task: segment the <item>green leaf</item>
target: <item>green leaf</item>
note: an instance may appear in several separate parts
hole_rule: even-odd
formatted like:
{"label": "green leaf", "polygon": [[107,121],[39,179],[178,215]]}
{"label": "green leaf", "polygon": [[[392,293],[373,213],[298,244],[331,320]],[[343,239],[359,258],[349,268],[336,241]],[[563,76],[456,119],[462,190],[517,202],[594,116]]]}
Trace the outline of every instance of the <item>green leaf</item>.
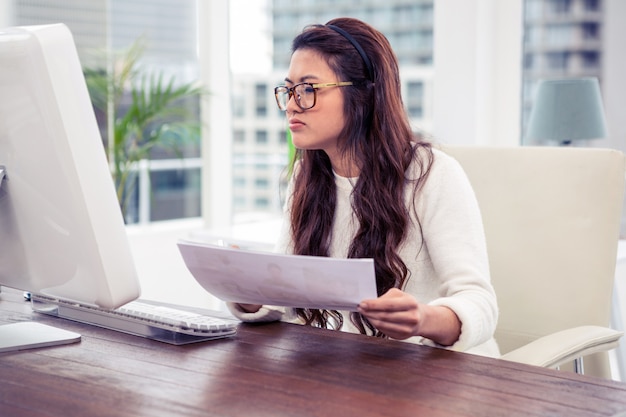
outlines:
{"label": "green leaf", "polygon": [[162,72],[146,71],[139,66],[139,61],[145,50],[145,42],[141,37],[124,51],[104,54],[107,58],[100,67],[84,69],[85,78],[94,108],[107,115],[112,132],[108,132],[108,155],[122,210],[125,215],[130,197],[127,191],[132,188],[135,176],[131,173],[133,168],[139,161],[150,158],[151,151],[156,147],[171,151],[182,158],[181,146],[191,143],[199,143],[201,126],[197,116],[189,105],[198,103],[202,95],[207,94],[204,88],[193,83],[181,83],[173,76],[168,77]]}

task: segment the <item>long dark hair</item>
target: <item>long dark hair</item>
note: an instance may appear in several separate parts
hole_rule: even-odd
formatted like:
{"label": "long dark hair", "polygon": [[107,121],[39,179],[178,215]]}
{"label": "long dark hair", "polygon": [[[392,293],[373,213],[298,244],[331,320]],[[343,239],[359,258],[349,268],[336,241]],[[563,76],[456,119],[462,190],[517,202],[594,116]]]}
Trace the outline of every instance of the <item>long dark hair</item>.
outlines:
{"label": "long dark hair", "polygon": [[[411,214],[403,201],[406,182],[413,182],[415,192],[424,181],[432,164],[432,151],[429,143],[413,133],[402,102],[400,77],[396,56],[384,35],[366,23],[353,18],[337,18],[324,25],[307,26],[293,41],[292,50],[310,49],[320,54],[340,80],[355,81],[355,87],[343,88],[345,125],[340,135],[338,147],[345,156],[356,163],[359,173],[352,195],[352,206],[360,226],[349,248],[348,258],[374,258],[378,296],[392,288],[402,288],[409,276],[408,268],[398,254],[398,250],[405,237]],[[295,254],[328,257],[336,202],[335,179],[329,158],[323,150],[297,150],[295,157],[299,165],[295,178],[291,209],[291,231]],[[297,309],[297,313],[306,323],[321,327],[341,328],[343,322],[341,314],[337,311]],[[350,319],[361,333],[382,336],[361,314],[352,313]],[[405,173],[415,159],[421,171],[419,178],[407,179]],[[362,57],[351,41],[356,41],[366,56]],[[373,75],[369,72],[366,63],[370,59]],[[428,150],[420,153],[420,148]]]}

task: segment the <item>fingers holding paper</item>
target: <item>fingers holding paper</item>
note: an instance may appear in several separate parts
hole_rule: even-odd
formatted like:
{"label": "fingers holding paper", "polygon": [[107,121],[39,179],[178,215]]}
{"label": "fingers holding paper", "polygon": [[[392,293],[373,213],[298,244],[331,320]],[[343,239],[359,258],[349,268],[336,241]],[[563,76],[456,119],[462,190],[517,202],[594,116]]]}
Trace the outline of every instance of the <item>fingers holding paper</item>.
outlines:
{"label": "fingers holding paper", "polygon": [[422,336],[442,345],[452,345],[460,337],[461,324],[457,316],[451,309],[441,306],[434,306],[420,303],[411,295],[398,289],[394,288],[375,299],[363,300],[358,307],[358,311],[364,316],[379,330],[391,338],[401,340],[414,336]]}
{"label": "fingers holding paper", "polygon": [[408,294],[398,289],[394,288],[376,299],[365,300],[360,303],[357,310],[363,315],[379,330],[392,338],[402,340],[419,334],[419,328],[422,321],[422,314],[419,304],[415,298]]}

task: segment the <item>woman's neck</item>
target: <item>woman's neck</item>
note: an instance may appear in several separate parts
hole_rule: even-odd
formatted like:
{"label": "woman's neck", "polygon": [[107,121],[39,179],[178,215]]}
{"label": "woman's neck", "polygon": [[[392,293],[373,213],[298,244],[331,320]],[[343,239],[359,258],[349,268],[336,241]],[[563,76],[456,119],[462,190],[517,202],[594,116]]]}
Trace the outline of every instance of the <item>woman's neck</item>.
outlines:
{"label": "woman's neck", "polygon": [[360,170],[357,164],[351,159],[347,156],[336,153],[332,155],[327,152],[328,155],[331,162],[332,168],[335,174],[342,177],[349,178],[359,177]]}

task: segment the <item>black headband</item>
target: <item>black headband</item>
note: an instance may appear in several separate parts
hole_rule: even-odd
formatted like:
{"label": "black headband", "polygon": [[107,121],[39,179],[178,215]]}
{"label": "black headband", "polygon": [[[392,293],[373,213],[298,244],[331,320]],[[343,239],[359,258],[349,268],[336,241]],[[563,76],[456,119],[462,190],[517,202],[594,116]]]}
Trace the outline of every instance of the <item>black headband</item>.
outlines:
{"label": "black headband", "polygon": [[355,48],[362,58],[367,68],[368,73],[370,81],[374,82],[374,77],[373,68],[371,62],[367,56],[365,52],[359,43],[348,33],[344,30],[336,26],[332,25],[327,25],[325,26],[335,31],[340,34],[348,40]]}

